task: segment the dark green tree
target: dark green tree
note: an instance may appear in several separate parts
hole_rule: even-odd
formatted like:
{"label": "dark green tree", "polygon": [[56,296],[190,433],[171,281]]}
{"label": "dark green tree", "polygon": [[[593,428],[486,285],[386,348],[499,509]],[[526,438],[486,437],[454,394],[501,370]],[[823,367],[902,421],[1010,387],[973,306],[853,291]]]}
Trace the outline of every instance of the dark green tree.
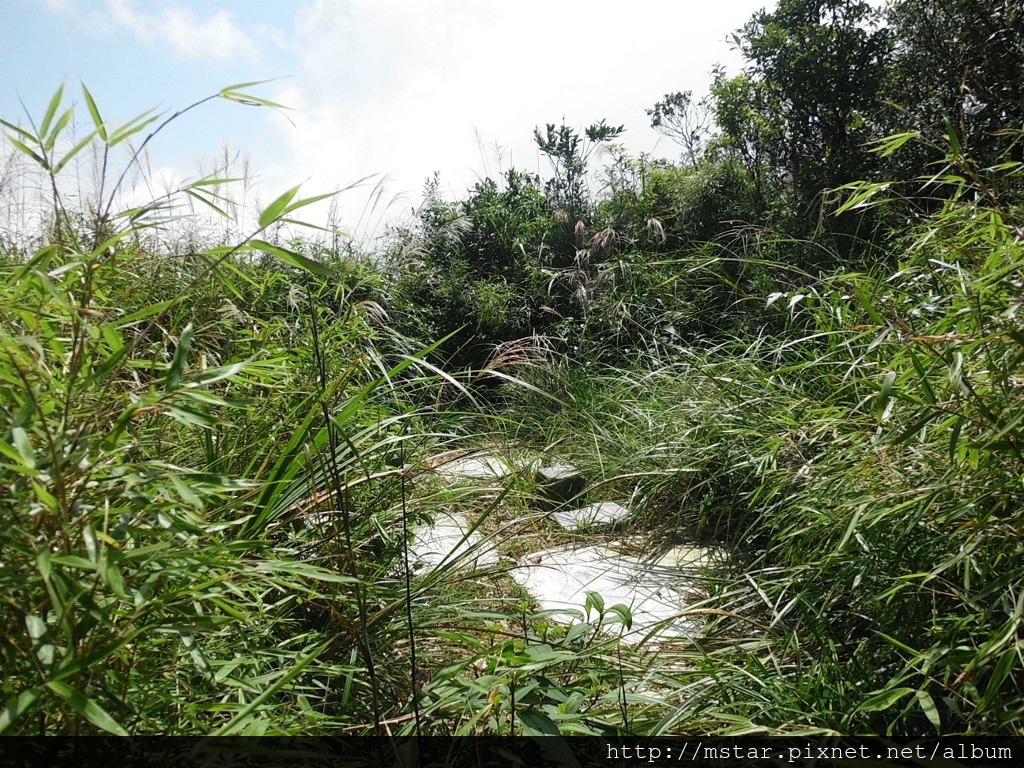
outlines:
{"label": "dark green tree", "polygon": [[[929,0],[903,0],[888,7],[886,15],[895,44],[887,87],[889,108],[884,125],[887,133],[917,130],[927,141],[909,143],[890,160],[889,176],[908,179],[936,170],[929,164],[942,160],[952,131],[956,142],[973,157],[981,170],[1008,159],[1024,160],[1019,134],[1024,125],[1024,5],[1018,0],[949,0],[940,3]],[[1014,177],[998,173],[1003,183],[1014,183]]]}
{"label": "dark green tree", "polygon": [[[787,185],[794,234],[807,235],[820,221],[824,191],[872,175],[876,160],[863,145],[875,136],[890,47],[890,33],[881,24],[880,12],[863,0],[780,0],[776,10],[757,13],[734,38],[748,63],[748,79],[718,82],[716,116],[725,136],[743,151],[753,143],[760,158],[775,165],[775,170]],[[830,230],[850,229],[856,222],[829,222]]]}

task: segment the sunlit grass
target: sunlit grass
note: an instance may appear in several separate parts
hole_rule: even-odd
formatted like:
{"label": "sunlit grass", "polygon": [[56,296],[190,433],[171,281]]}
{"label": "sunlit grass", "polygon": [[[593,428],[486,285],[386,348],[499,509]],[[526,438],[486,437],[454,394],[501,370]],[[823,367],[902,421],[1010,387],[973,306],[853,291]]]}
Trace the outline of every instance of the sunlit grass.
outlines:
{"label": "sunlit grass", "polygon": [[[87,214],[73,211],[56,183],[44,245],[29,254],[4,253],[0,268],[0,513],[3,692],[0,733],[320,733],[389,730],[404,733],[975,733],[1018,732],[1022,708],[1020,476],[1024,338],[1017,327],[1023,247],[1011,210],[981,207],[969,186],[897,242],[903,260],[896,273],[835,273],[743,297],[711,245],[657,260],[645,274],[641,252],[605,274],[609,310],[556,337],[497,342],[477,370],[449,371],[442,352],[448,339],[419,339],[396,330],[395,316],[417,312],[390,293],[395,277],[373,262],[305,241],[276,242],[272,228],[313,200],[289,190],[264,208],[253,233],[183,253],[147,249],[174,211],[170,197],[121,212],[117,173]],[[698,637],[618,642],[631,623],[629,610],[590,596],[571,626],[540,610],[510,574],[539,549],[607,541],[651,559],[677,544],[713,547],[726,556],[693,574],[701,593],[685,611],[704,622]],[[574,504],[620,500],[634,515],[612,531],[559,529],[533,473],[541,461],[569,461],[587,480]],[[56,177],[84,147],[61,139],[69,124],[60,91],[33,131],[4,123],[22,154]],[[455,514],[482,543],[424,569],[414,562],[413,530]],[[726,296],[740,318],[688,342],[665,330],[715,296]],[[515,471],[480,483],[443,477],[441,455],[501,456]],[[159,126],[144,115],[114,131],[85,92],[92,137],[104,153]],[[205,179],[179,191],[216,208],[225,179]],[[752,256],[747,266],[765,276],[793,270]],[[673,307],[654,306],[675,291],[674,281],[686,284]]]}

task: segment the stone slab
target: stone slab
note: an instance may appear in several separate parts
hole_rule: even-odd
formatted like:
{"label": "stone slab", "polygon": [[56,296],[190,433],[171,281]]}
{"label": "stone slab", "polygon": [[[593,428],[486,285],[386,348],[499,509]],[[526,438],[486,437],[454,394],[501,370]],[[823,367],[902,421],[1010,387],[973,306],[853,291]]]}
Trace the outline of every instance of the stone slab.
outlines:
{"label": "stone slab", "polygon": [[452,482],[463,480],[480,480],[485,481],[502,480],[512,475],[513,471],[504,460],[496,456],[487,454],[446,457],[438,457],[430,461],[430,465],[437,474],[447,481]]}
{"label": "stone slab", "polygon": [[628,508],[616,502],[603,501],[580,508],[567,510],[560,510],[553,512],[551,516],[559,525],[568,530],[575,530],[582,527],[589,527],[603,525],[612,525],[628,518],[631,512]]}
{"label": "stone slab", "polygon": [[552,465],[539,467],[536,471],[536,478],[539,495],[550,501],[558,503],[568,502],[582,492],[585,486],[585,479],[578,469],[571,464],[563,463],[557,463]]}
{"label": "stone slab", "polygon": [[409,555],[410,564],[413,571],[429,570],[445,562],[454,562],[461,566],[472,568],[494,565],[499,561],[494,543],[483,539],[479,532],[474,531],[470,533],[470,526],[466,519],[458,514],[444,513],[436,516],[433,524],[417,526],[412,532]]}
{"label": "stone slab", "polygon": [[[650,563],[625,556],[605,545],[545,550],[526,557],[512,572],[517,581],[536,599],[542,610],[554,611],[553,618],[571,624],[581,619],[573,612],[582,612],[589,591],[601,594],[606,610],[616,604],[623,604],[630,608],[633,620],[632,629],[625,629],[621,623],[612,621],[602,625],[602,630],[622,637],[627,642],[640,642],[656,627],[658,636],[664,638],[691,637],[700,633],[701,623],[698,617],[684,615],[687,607],[698,599],[701,592],[693,568],[710,562],[712,553],[693,548],[686,555],[688,569],[664,564],[665,557]],[[615,614],[605,614],[609,619]]]}

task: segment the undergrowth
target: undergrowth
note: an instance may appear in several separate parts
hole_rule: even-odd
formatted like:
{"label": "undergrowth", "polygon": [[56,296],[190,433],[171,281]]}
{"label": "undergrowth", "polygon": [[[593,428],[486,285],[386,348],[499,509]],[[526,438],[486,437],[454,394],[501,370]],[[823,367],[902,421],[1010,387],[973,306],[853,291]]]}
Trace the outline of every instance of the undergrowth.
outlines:
{"label": "undergrowth", "polygon": [[[160,241],[183,196],[223,214],[227,178],[203,178],[140,206],[125,188],[144,150],[168,122],[147,113],[115,129],[83,90],[92,132],[73,143],[62,89],[30,130],[4,121],[9,141],[51,180],[52,197],[44,244],[30,253],[5,252],[0,270],[0,512],[3,693],[0,732],[19,734],[158,733],[283,734],[336,732],[589,734],[758,733],[967,734],[1017,732],[1021,716],[1022,532],[1020,524],[1024,341],[1019,325],[1023,248],[1019,216],[968,174],[945,177],[945,206],[888,243],[895,271],[811,275],[702,244],[692,255],[660,258],[646,274],[636,253],[619,261],[616,288],[630,301],[579,326],[592,331],[573,356],[556,337],[503,341],[476,370],[447,371],[434,354],[450,339],[413,339],[394,331],[392,277],[374,264],[285,234],[295,211],[320,199],[289,190],[264,209],[250,234],[231,243],[177,250]],[[428,458],[441,452],[483,449],[572,461],[589,481],[577,502],[619,499],[635,512],[628,528],[645,536],[645,549],[698,543],[728,552],[727,566],[703,574],[704,596],[686,610],[706,623],[699,637],[631,645],[617,639],[633,622],[629,608],[591,594],[569,627],[537,608],[509,576],[531,542],[572,543],[574,537],[555,529],[527,471],[486,487],[437,485]],[[421,571],[411,559],[410,531],[454,509],[465,513],[484,544]],[[739,330],[699,342],[669,331],[681,316],[715,325],[696,302],[713,294],[745,306]],[[97,146],[104,170],[85,217],[63,194],[63,174],[86,146]],[[664,316],[628,287],[693,302]],[[878,184],[850,188],[849,206],[880,204]],[[238,86],[215,96],[272,106]],[[753,296],[744,269],[778,290]],[[615,355],[590,354],[613,326]],[[669,285],[698,274],[688,292]],[[499,555],[472,565],[487,546]]]}

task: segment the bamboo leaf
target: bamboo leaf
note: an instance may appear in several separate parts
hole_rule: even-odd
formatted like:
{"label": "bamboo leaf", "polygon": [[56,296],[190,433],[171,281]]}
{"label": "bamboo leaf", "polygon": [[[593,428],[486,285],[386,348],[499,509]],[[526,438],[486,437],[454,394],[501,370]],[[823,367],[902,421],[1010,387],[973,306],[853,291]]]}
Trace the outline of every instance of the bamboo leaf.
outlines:
{"label": "bamboo leaf", "polygon": [[986,710],[996,702],[1001,689],[1009,676],[1017,660],[1018,649],[1014,646],[1004,650],[994,668],[979,706],[982,711]]}
{"label": "bamboo leaf", "polygon": [[896,378],[896,371],[889,371],[884,378],[878,394],[875,399],[873,408],[876,418],[880,420],[884,418],[886,410]]}
{"label": "bamboo leaf", "polygon": [[66,165],[73,158],[84,148],[92,142],[98,133],[94,130],[67,152],[54,166],[54,174],[59,173]]}
{"label": "bamboo leaf", "polygon": [[633,624],[633,617],[629,607],[621,603],[610,606],[608,611],[617,615],[627,629],[631,629]]}
{"label": "bamboo leaf", "polygon": [[28,156],[42,168],[48,172],[50,169],[49,163],[41,156],[21,141],[8,135],[8,141],[17,149]]}
{"label": "bamboo leaf", "polygon": [[523,710],[519,715],[520,722],[522,726],[524,735],[529,736],[561,736],[561,733],[552,719],[545,713],[534,708]]}
{"label": "bamboo leaf", "polygon": [[53,149],[61,133],[70,122],[74,111],[70,108],[63,113],[54,126],[49,136],[46,137],[42,145],[46,152],[50,153]]}
{"label": "bamboo leaf", "polygon": [[96,130],[97,135],[105,142],[107,141],[107,134],[106,127],[100,115],[99,111],[91,94],[83,82],[82,89],[85,101]]}
{"label": "bamboo leaf", "polygon": [[155,110],[151,109],[138,115],[127,123],[110,134],[108,142],[109,146],[113,147],[143,130],[148,126],[158,120],[160,116],[159,114],[153,114]]}
{"label": "bamboo leaf", "polygon": [[252,240],[249,244],[250,248],[267,251],[276,256],[284,262],[305,271],[325,277],[330,277],[334,273],[329,267],[296,252],[269,243],[261,240]]}
{"label": "bamboo leaf", "polygon": [[268,80],[254,81],[228,86],[222,89],[218,95],[222,98],[242,104],[252,106],[267,106],[275,109],[288,110],[287,106],[245,93],[241,92],[242,89],[264,84],[269,82],[273,82],[273,78]]}
{"label": "bamboo leaf", "polygon": [[215,732],[213,736],[227,736],[238,732],[244,725],[247,719],[262,703],[282,689],[300,674],[312,662],[332,644],[333,640],[324,643],[319,646],[301,660],[276,682],[270,686],[243,708],[227,723]]}
{"label": "bamboo leaf", "polygon": [[166,391],[170,392],[178,389],[181,385],[182,376],[186,366],[194,331],[193,326],[190,322],[180,335],[166,378]]}
{"label": "bamboo leaf", "polygon": [[63,700],[77,713],[102,730],[120,736],[129,736],[128,732],[109,715],[103,708],[80,692],[66,683],[55,681],[46,682],[47,687]]}
{"label": "bamboo leaf", "polygon": [[876,153],[883,157],[887,157],[893,154],[908,142],[919,137],[919,133],[915,131],[899,133],[868,142],[871,151]]}
{"label": "bamboo leaf", "polygon": [[225,218],[230,218],[230,216],[227,212],[204,196],[192,189],[187,189],[183,190],[186,195],[209,207],[215,212]]}
{"label": "bamboo leaf", "polygon": [[143,308],[120,319],[117,326],[119,328],[124,328],[149,317],[159,314],[183,300],[180,297],[156,303]]}
{"label": "bamboo leaf", "polygon": [[881,326],[885,325],[883,318],[876,310],[871,300],[864,291],[859,283],[855,283],[853,287],[854,292],[860,304],[865,310],[874,323]]}
{"label": "bamboo leaf", "polygon": [[261,229],[265,228],[275,221],[286,212],[288,206],[298,193],[300,186],[295,186],[282,194],[267,206],[260,215],[258,220],[258,224]]}
{"label": "bamboo leaf", "polygon": [[5,120],[0,119],[0,124],[9,130],[13,131],[19,135],[24,141],[29,142],[38,143],[37,137],[33,134],[17,125]]}
{"label": "bamboo leaf", "polygon": [[[287,206],[284,213],[290,213],[298,209],[335,196],[334,192],[323,193],[306,198],[303,198],[292,203]],[[303,223],[288,219],[284,221],[301,224]]]}
{"label": "bamboo leaf", "polygon": [[[949,119],[946,119],[945,123],[946,127],[946,137],[949,142],[953,155],[959,157],[963,155],[963,151],[958,132]],[[955,181],[963,181],[963,179],[956,176]]]}
{"label": "bamboo leaf", "polygon": [[926,717],[936,730],[941,733],[941,719],[938,709],[932,696],[926,690],[917,690],[915,693],[918,703]]}
{"label": "bamboo leaf", "polygon": [[207,414],[193,408],[188,408],[181,405],[173,405],[168,407],[167,413],[178,422],[188,426],[197,426],[205,428],[211,428],[217,425],[217,419]]}
{"label": "bamboo leaf", "polygon": [[915,693],[915,689],[904,687],[900,687],[884,691],[870,697],[857,708],[859,712],[874,712],[886,710],[898,701],[911,693]]}
{"label": "bamboo leaf", "polygon": [[35,452],[28,437],[26,430],[22,427],[12,427],[11,432],[13,444],[21,458],[25,466],[31,469],[36,469],[36,459]]}
{"label": "bamboo leaf", "polygon": [[40,137],[44,139],[49,133],[50,125],[55,114],[63,98],[65,85],[62,83],[57,90],[51,99],[40,124],[39,131]]}
{"label": "bamboo leaf", "polygon": [[24,715],[40,697],[41,691],[35,687],[22,692],[18,696],[10,698],[2,711],[0,711],[0,735],[2,735]]}

